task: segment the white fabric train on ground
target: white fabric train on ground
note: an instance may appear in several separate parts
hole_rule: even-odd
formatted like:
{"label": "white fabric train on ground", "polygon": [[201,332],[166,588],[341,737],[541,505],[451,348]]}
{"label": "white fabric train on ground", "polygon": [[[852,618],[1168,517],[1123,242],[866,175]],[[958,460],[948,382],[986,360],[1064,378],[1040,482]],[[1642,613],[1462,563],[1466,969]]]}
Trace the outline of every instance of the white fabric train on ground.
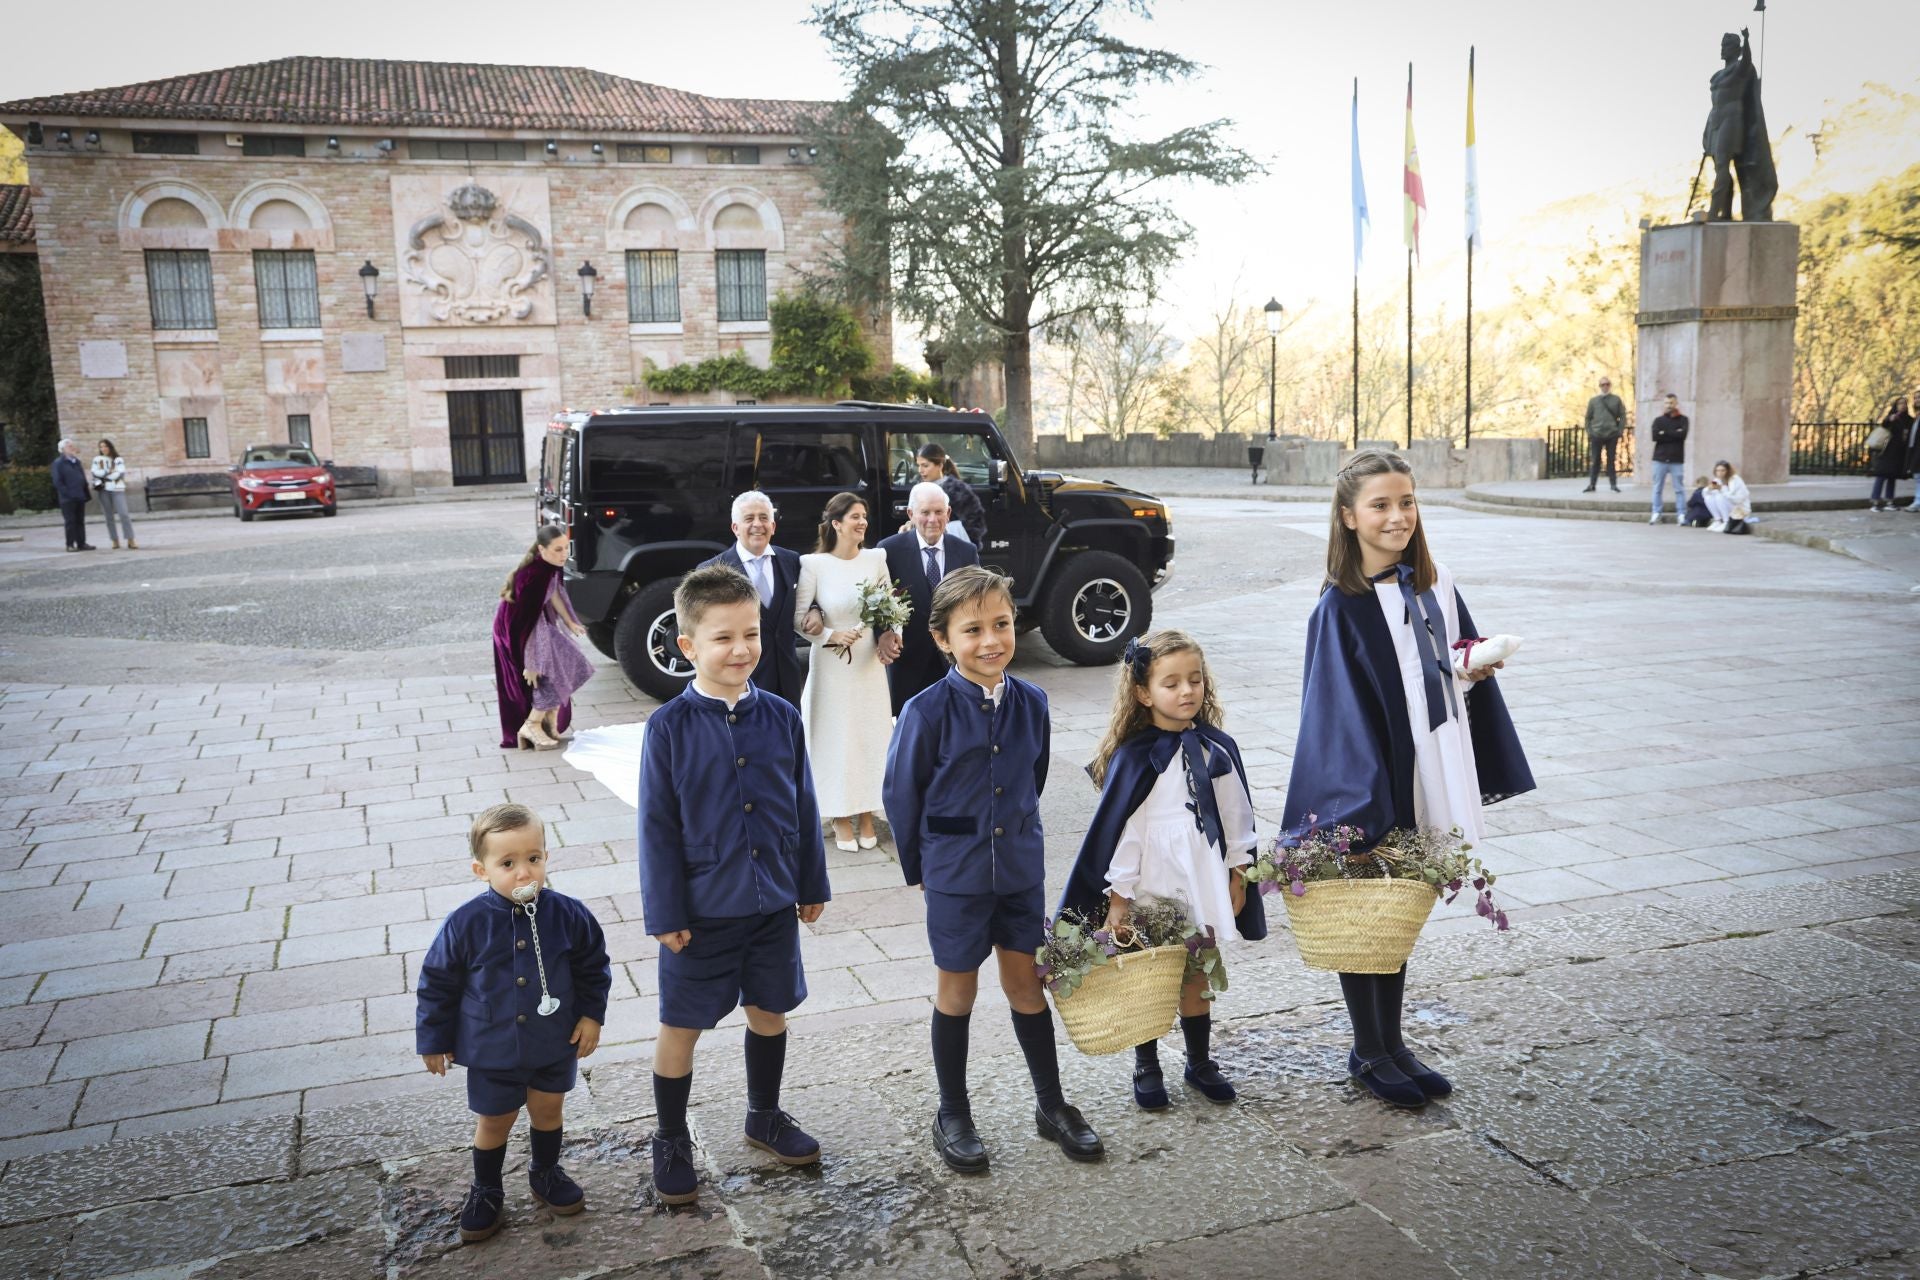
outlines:
{"label": "white fabric train on ground", "polygon": [[646,722],[637,722],[576,731],[562,758],[573,767],[590,774],[618,798],[637,810],[640,762]]}

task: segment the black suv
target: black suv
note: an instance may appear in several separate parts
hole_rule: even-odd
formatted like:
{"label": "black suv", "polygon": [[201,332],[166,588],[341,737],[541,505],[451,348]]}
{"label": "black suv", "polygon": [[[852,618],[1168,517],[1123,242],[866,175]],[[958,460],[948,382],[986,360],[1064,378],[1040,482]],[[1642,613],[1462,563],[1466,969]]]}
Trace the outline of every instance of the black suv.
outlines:
{"label": "black suv", "polygon": [[753,488],[768,494],[777,510],[776,545],[811,552],[824,506],[834,494],[848,490],[866,497],[872,514],[868,541],[876,542],[904,524],[908,494],[919,478],[914,459],[922,444],[938,443],[981,498],[989,524],[981,561],[1012,576],[1023,630],[1038,625],[1055,652],[1082,666],[1108,663],[1151,624],[1151,592],[1173,572],[1174,540],[1165,503],[1113,484],[1019,469],[1005,439],[988,415],[933,407],[845,402],[830,406],[651,407],[600,413],[561,412],[547,427],[536,501],[538,521],[565,524],[573,538],[564,582],[594,645],[617,660],[632,683],[658,699],[675,696],[692,674],[677,648],[672,596],[679,576],[733,544],[729,514],[733,496]]}

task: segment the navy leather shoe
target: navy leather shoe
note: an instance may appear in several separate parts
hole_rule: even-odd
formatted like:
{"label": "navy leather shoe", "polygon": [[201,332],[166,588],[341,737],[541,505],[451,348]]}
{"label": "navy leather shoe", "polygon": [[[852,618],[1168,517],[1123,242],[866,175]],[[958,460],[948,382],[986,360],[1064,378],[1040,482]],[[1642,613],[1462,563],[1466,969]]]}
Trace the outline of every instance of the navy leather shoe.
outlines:
{"label": "navy leather shoe", "polygon": [[459,1235],[462,1242],[472,1243],[482,1241],[497,1233],[504,1221],[504,1190],[499,1187],[483,1187],[478,1184],[471,1184],[462,1207],[459,1220]]}
{"label": "navy leather shoe", "polygon": [[1430,1099],[1443,1098],[1450,1095],[1453,1090],[1451,1083],[1445,1076],[1430,1069],[1418,1059],[1410,1049],[1404,1047],[1391,1055],[1395,1066]]}
{"label": "navy leather shoe", "polygon": [[1232,1103],[1238,1095],[1232,1083],[1222,1074],[1215,1060],[1209,1059],[1199,1064],[1188,1064],[1184,1070],[1184,1078],[1188,1084],[1198,1090],[1210,1101],[1217,1104]]}
{"label": "navy leather shoe", "polygon": [[1166,1109],[1170,1104],[1170,1099],[1165,1087],[1162,1072],[1157,1066],[1151,1067],[1136,1066],[1133,1075],[1133,1094],[1136,1104],[1143,1109],[1151,1111]]}
{"label": "navy leather shoe", "polygon": [[1064,1104],[1050,1109],[1036,1107],[1035,1114],[1038,1135],[1057,1144],[1068,1158],[1080,1162],[1094,1162],[1104,1158],[1104,1146],[1097,1134],[1085,1120],[1081,1112],[1073,1106]]}
{"label": "navy leather shoe", "polygon": [[1416,1109],[1425,1105],[1428,1099],[1426,1094],[1396,1067],[1391,1055],[1364,1060],[1350,1050],[1348,1066],[1350,1077],[1380,1100],[1401,1108]]}
{"label": "navy leather shoe", "polygon": [[656,1134],[652,1140],[651,1151],[654,1188],[660,1202],[667,1205],[679,1205],[693,1202],[697,1197],[697,1176],[691,1139],[689,1135],[665,1136]]}
{"label": "navy leather shoe", "polygon": [[970,1116],[938,1114],[933,1123],[933,1133],[936,1149],[946,1164],[957,1172],[965,1174],[985,1173],[990,1165],[987,1150],[977,1134]]}
{"label": "navy leather shoe", "polygon": [[533,1199],[558,1216],[567,1216],[581,1212],[584,1208],[584,1190],[568,1176],[559,1164],[542,1169],[529,1167],[528,1176],[530,1191]]}
{"label": "navy leather shoe", "polygon": [[781,1163],[792,1166],[801,1166],[818,1162],[820,1155],[820,1144],[800,1128],[790,1115],[780,1109],[764,1111],[749,1111],[746,1119],[745,1134],[748,1145],[771,1154]]}

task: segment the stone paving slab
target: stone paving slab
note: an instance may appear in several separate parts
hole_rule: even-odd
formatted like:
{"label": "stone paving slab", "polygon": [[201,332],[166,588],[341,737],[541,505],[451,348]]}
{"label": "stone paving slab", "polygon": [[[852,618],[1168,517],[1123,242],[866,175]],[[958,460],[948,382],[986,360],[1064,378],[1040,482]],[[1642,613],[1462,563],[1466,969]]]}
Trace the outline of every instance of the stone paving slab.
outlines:
{"label": "stone paving slab", "polygon": [[[1239,1104],[1213,1107],[1173,1081],[1174,1107],[1149,1116],[1130,1105],[1127,1055],[1090,1059],[1062,1047],[1065,1087],[1107,1140],[1104,1163],[1073,1166],[1031,1132],[1031,1096],[1007,1020],[983,999],[970,1066],[976,1119],[994,1157],[989,1175],[965,1180],[943,1169],[924,1134],[938,1095],[924,1051],[925,1014],[808,1034],[797,1021],[783,1103],[824,1143],[815,1169],[784,1169],[740,1140],[743,1083],[736,1035],[716,1034],[698,1051],[692,1119],[704,1182],[698,1205],[673,1211],[652,1203],[644,1151],[652,1120],[646,1063],[591,1064],[570,1104],[566,1164],[590,1194],[587,1213],[558,1220],[524,1199],[524,1127],[510,1139],[508,1225],[492,1242],[459,1246],[451,1227],[468,1171],[468,1118],[457,1086],[217,1128],[209,1127],[12,1160],[0,1174],[11,1225],[0,1230],[0,1257],[13,1275],[83,1277],[174,1267],[198,1276],[717,1276],[1192,1277],[1265,1273],[1281,1257],[1296,1274],[1655,1277],[1895,1276],[1920,1249],[1920,1132],[1901,1096],[1911,1081],[1914,966],[1832,931],[1914,923],[1920,870],[1804,889],[1810,919],[1743,936],[1703,935],[1668,906],[1644,906],[1550,922],[1564,935],[1576,924],[1637,960],[1643,990],[1662,993],[1720,967],[1729,948],[1758,966],[1845,948],[1876,957],[1850,994],[1781,992],[1765,1009],[1678,1017],[1604,998],[1598,962],[1545,938],[1500,976],[1478,976],[1440,961],[1487,944],[1443,938],[1415,959],[1407,1025],[1423,1056],[1456,1080],[1455,1098],[1413,1114],[1382,1107],[1344,1081],[1345,1020],[1334,990],[1304,983],[1292,1008],[1269,1012],[1221,997],[1215,1055],[1243,1089]],[[1822,1100],[1863,1084],[1834,1067],[1849,1061],[1886,1084],[1843,1115]],[[1794,1086],[1826,1076],[1835,1094],[1808,1096]]]}

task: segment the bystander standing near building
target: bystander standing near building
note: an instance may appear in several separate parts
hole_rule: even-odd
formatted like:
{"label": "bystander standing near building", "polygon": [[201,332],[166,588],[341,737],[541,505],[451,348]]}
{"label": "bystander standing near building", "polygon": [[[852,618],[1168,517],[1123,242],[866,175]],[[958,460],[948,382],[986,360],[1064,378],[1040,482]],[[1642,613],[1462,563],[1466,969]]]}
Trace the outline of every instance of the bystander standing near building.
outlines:
{"label": "bystander standing near building", "polygon": [[126,497],[126,465],[111,440],[103,438],[99,443],[90,468],[94,491],[99,495],[103,518],[113,549],[120,549],[122,533],[127,549],[138,549],[134,539]]}
{"label": "bystander standing near building", "polygon": [[70,439],[62,439],[58,447],[59,451],[50,468],[51,480],[64,521],[66,550],[70,552],[95,549],[86,541],[84,523],[85,504],[90,500],[90,476],[78,457],[76,443]]}

